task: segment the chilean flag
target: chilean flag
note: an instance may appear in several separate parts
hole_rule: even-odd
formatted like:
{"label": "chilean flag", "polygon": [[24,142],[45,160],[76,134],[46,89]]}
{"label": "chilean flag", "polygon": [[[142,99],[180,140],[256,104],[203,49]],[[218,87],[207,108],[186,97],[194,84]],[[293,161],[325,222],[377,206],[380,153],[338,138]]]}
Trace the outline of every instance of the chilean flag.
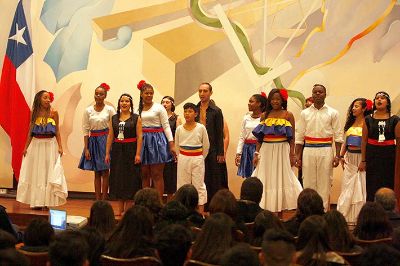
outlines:
{"label": "chilean flag", "polygon": [[0,124],[11,139],[12,153],[12,166],[16,179],[18,179],[22,160],[22,154],[29,130],[30,116],[30,107],[33,101],[34,93],[34,73],[33,50],[22,3],[22,0],[20,0],[17,6],[14,18],[12,23],[2,70],[0,85]]}

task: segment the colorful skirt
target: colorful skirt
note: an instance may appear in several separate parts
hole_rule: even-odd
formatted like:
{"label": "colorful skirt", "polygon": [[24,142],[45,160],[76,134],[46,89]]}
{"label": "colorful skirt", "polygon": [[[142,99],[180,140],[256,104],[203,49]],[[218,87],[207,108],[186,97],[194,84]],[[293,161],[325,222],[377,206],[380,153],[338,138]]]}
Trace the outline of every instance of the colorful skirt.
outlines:
{"label": "colorful skirt", "polygon": [[81,158],[78,167],[83,170],[98,171],[108,170],[111,166],[105,162],[106,145],[108,133],[108,128],[100,130],[91,130],[91,135],[88,139],[88,148],[91,157],[88,161],[85,156],[85,150],[83,150]]}
{"label": "colorful skirt", "polygon": [[23,203],[28,204],[32,207],[57,206],[65,204],[68,193],[66,181],[58,150],[57,142],[55,137],[50,138],[33,138],[27,150],[27,155],[23,157],[17,191],[16,200]]}
{"label": "colorful skirt", "polygon": [[279,212],[283,210],[287,210],[296,209],[298,196],[302,190],[302,188],[290,165],[289,152],[290,148],[288,142],[272,143],[267,143],[263,142],[260,151],[260,158],[256,167],[252,175],[259,178],[263,184],[264,190],[260,204],[261,208],[274,212]]}
{"label": "colorful skirt", "polygon": [[337,210],[342,213],[348,223],[356,223],[358,215],[362,207],[366,201],[366,172],[358,172],[358,166],[361,161],[361,154],[347,152],[344,159],[346,163],[344,169],[342,181],[341,192],[337,202]]}
{"label": "colorful skirt", "polygon": [[172,161],[173,158],[169,150],[169,144],[167,139],[163,131],[162,127],[143,127],[143,135],[142,148],[141,155],[142,165],[146,165],[166,163]]}
{"label": "colorful skirt", "polygon": [[249,143],[244,143],[243,147],[242,152],[240,163],[238,167],[237,175],[240,176],[247,178],[247,177],[251,177],[252,173],[253,173],[254,169],[253,163],[254,153],[256,150],[256,144]]}

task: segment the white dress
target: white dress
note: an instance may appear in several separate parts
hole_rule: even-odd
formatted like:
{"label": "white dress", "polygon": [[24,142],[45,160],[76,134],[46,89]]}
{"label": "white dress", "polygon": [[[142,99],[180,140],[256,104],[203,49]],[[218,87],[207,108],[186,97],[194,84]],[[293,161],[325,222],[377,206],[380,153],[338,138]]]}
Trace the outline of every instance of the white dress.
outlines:
{"label": "white dress", "polygon": [[302,190],[301,186],[291,167],[289,158],[290,148],[288,141],[293,137],[293,133],[291,123],[285,119],[275,118],[268,118],[263,121],[254,129],[253,133],[259,141],[263,141],[260,151],[260,158],[252,176],[258,177],[264,185],[264,192],[260,203],[260,207],[273,212],[278,212],[285,210],[295,209],[297,206],[297,200],[298,196]]}
{"label": "white dress", "polygon": [[55,136],[55,121],[49,117],[45,126],[40,125],[42,118],[38,117],[32,131],[33,136],[25,157],[23,157],[17,191],[16,200],[23,203],[28,204],[32,207],[57,206],[64,204],[68,195],[68,191],[59,153],[58,152],[58,145]]}

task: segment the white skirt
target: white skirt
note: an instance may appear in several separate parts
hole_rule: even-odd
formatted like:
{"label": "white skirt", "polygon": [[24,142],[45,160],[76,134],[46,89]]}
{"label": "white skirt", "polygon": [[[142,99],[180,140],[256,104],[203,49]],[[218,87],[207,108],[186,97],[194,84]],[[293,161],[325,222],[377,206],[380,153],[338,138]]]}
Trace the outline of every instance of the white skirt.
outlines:
{"label": "white skirt", "polygon": [[33,138],[27,150],[27,154],[23,158],[21,168],[16,200],[23,203],[28,204],[32,207],[57,206],[65,204],[68,193],[66,181],[59,153],[56,138]]}
{"label": "white skirt", "polygon": [[358,166],[361,161],[361,153],[351,153],[347,152],[344,158],[346,162],[343,174],[341,190],[341,193],[338,199],[337,206],[337,210],[343,214],[345,218],[348,223],[356,223],[358,215],[362,207],[366,201],[366,175],[365,171],[361,172],[358,171]]}
{"label": "white skirt", "polygon": [[261,208],[274,212],[279,212],[283,210],[287,210],[296,209],[298,196],[302,190],[302,186],[295,175],[291,167],[289,156],[290,147],[288,142],[283,142],[281,143],[262,143],[260,150],[260,159],[252,175],[259,178],[263,184],[264,190],[260,204]]}

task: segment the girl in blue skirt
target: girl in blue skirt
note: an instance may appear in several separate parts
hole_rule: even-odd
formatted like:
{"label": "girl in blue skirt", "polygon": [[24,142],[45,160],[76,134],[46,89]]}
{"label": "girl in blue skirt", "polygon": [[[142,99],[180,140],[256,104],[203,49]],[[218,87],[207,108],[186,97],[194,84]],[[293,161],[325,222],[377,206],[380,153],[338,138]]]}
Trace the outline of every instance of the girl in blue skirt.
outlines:
{"label": "girl in blue skirt", "polygon": [[87,107],[84,113],[82,125],[84,136],[84,149],[78,166],[80,169],[94,171],[95,175],[94,183],[96,200],[106,199],[107,197],[109,182],[109,164],[105,162],[105,155],[107,136],[109,131],[108,127],[111,117],[116,113],[113,107],[105,104],[104,101],[107,96],[107,91],[111,88],[105,83],[101,83],[95,90],[94,99],[96,104]]}

